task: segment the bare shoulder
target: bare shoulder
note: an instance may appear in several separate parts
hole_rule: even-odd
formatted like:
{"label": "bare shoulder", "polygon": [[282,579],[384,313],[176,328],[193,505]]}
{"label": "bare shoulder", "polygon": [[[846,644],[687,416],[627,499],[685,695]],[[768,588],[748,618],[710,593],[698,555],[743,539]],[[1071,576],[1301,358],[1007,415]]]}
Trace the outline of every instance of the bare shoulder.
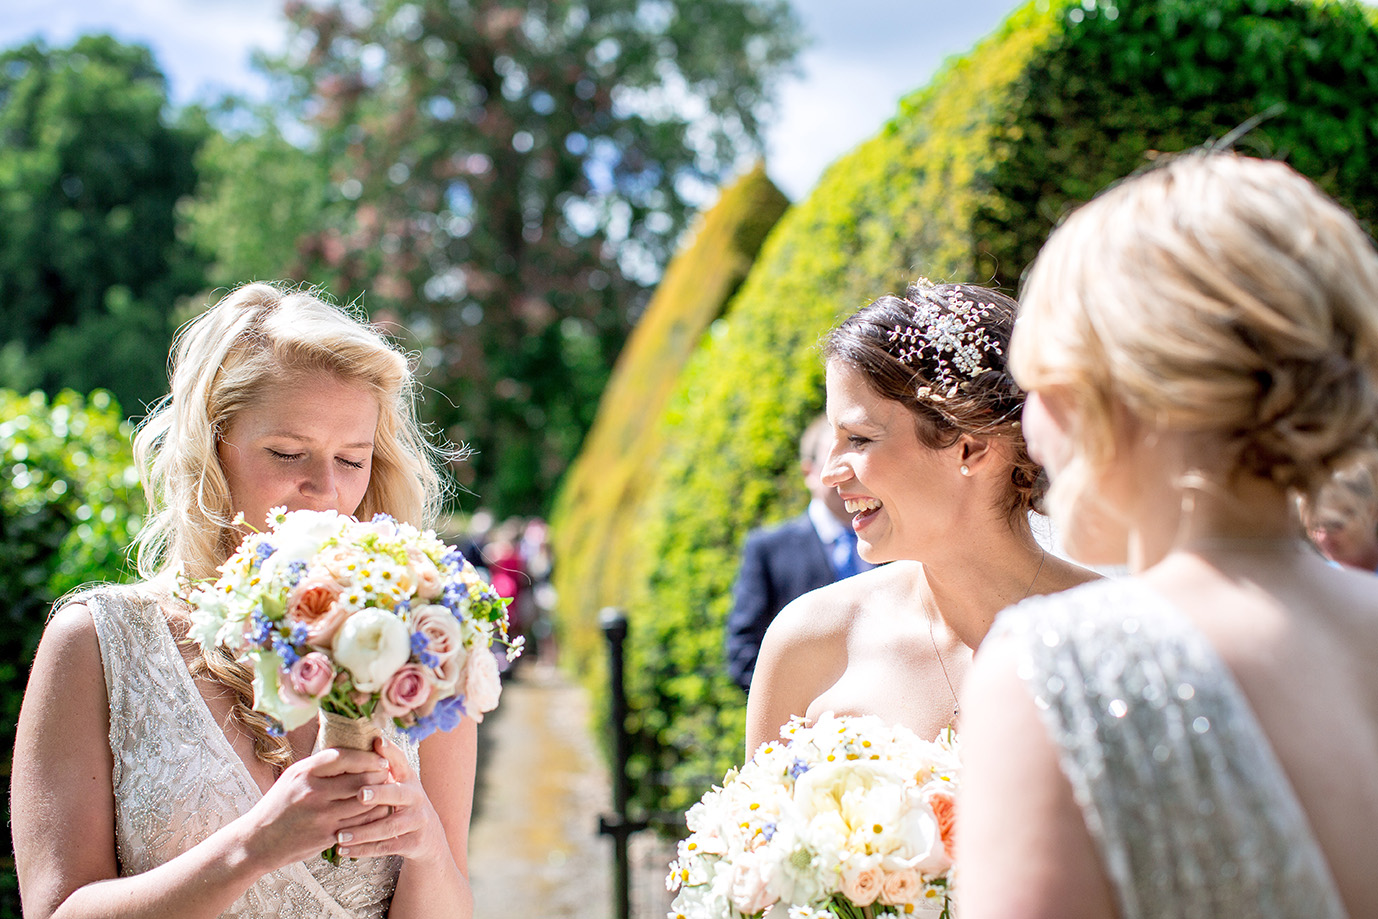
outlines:
{"label": "bare shoulder", "polygon": [[917,562],[898,561],[875,568],[804,594],[785,607],[772,624],[767,634],[768,641],[775,632],[777,642],[800,642],[811,643],[845,641],[847,634],[871,610],[892,608],[896,603],[906,603],[921,566]]}
{"label": "bare shoulder", "polygon": [[1035,593],[1055,593],[1071,589],[1085,584],[1104,579],[1103,575],[1063,558],[1048,554],[1045,566],[1045,573],[1040,579],[1039,589]]}
{"label": "bare shoulder", "polygon": [[35,662],[35,668],[46,658],[55,657],[69,674],[80,676],[87,665],[93,665],[96,673],[100,673],[101,665],[98,635],[92,612],[86,604],[78,601],[65,604],[58,608],[50,618],[45,628]]}

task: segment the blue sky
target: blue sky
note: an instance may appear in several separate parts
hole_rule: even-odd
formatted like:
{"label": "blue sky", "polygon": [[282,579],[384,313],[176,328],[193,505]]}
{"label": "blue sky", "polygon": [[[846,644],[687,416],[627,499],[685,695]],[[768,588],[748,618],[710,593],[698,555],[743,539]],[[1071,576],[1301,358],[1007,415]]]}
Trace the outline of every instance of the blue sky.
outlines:
{"label": "blue sky", "polygon": [[[812,42],[799,59],[803,74],[783,87],[780,107],[767,139],[767,171],[792,199],[805,195],[828,164],[871,135],[894,113],[899,98],[926,83],[945,58],[965,51],[996,27],[1018,3],[1010,0],[792,0]],[[0,47],[8,47],[41,35],[50,45],[62,45],[87,32],[108,31],[123,40],[148,44],[170,80],[173,101],[211,100],[230,90],[260,96],[266,87],[249,65],[253,49],[279,50],[286,34],[280,14],[282,0],[4,0],[5,12],[0,17]]]}

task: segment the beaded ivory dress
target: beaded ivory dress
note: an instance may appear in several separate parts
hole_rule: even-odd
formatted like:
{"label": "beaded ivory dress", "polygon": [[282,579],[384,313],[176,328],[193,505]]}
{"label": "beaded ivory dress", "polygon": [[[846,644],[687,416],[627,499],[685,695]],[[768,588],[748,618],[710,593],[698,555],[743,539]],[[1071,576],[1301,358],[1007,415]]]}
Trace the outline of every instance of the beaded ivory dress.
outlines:
{"label": "beaded ivory dress", "polygon": [[[90,608],[97,631],[109,699],[117,855],[122,877],[142,873],[172,859],[240,816],[261,799],[261,791],[229,743],[194,684],[155,599],[135,588],[102,588],[71,598]],[[222,919],[321,919],[380,919],[387,914],[402,860],[396,857],[347,860],[337,867],[319,857],[287,866],[260,878],[222,915]],[[413,767],[418,767],[415,747],[394,736]]]}
{"label": "beaded ivory dress", "polygon": [[1205,637],[1164,598],[1133,579],[1100,581],[1059,594],[1031,598],[1000,614],[987,641],[1011,641],[1017,650],[1018,674],[1033,695],[1112,883],[1123,919],[1146,917],[1345,917],[1345,912],[1327,864],[1292,787],[1236,681]]}

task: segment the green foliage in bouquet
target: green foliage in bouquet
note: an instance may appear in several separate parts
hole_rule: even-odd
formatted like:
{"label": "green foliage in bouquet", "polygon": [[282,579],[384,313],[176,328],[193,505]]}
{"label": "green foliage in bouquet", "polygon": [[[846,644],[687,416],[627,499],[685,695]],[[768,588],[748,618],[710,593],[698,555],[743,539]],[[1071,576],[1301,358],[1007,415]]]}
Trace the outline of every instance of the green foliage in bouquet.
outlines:
{"label": "green foliage in bouquet", "polygon": [[[133,573],[124,556],[142,521],[143,498],[131,452],[129,427],[113,398],[100,390],[86,398],[66,390],[50,401],[40,392],[26,395],[0,389],[0,566],[0,749],[4,749],[5,776],[28,670],[52,602],[84,582],[133,580]],[[0,873],[0,917],[20,916],[7,833]]]}
{"label": "green foliage in bouquet", "polygon": [[621,354],[579,458],[566,475],[552,517],[555,586],[560,598],[559,623],[562,653],[596,690],[601,690],[604,654],[597,619],[600,608],[624,602],[626,585],[638,546],[635,541],[645,488],[662,455],[663,438],[653,421],[660,415],[693,348],[742,283],[767,234],[788,207],[788,201],[758,166],[725,190],[716,205],[705,213],[690,242],[671,262],[651,302]]}
{"label": "green foliage in bouquet", "polygon": [[742,756],[743,697],[725,675],[721,640],[740,548],[750,528],[794,514],[804,501],[794,450],[798,434],[823,401],[818,340],[834,323],[882,293],[900,290],[914,277],[994,283],[1011,291],[1058,217],[1107,184],[1144,166],[1155,155],[1222,139],[1255,116],[1266,116],[1234,144],[1245,152],[1285,157],[1369,221],[1378,209],[1378,123],[1371,104],[1378,95],[1378,40],[1372,11],[1354,4],[1257,0],[1040,1],[1023,6],[967,56],[949,61],[930,85],[910,96],[879,134],[833,165],[810,198],[793,208],[773,231],[737,298],[691,359],[659,424],[664,441],[636,528],[624,540],[634,562],[620,601],[631,610],[628,675],[636,749],[632,766],[638,805],[652,812],[680,812]]}

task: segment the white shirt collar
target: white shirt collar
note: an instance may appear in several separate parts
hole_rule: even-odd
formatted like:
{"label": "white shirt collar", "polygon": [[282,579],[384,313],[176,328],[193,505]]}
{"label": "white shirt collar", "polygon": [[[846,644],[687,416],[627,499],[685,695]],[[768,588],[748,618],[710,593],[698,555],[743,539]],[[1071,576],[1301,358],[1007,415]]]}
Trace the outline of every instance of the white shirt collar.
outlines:
{"label": "white shirt collar", "polygon": [[808,506],[808,516],[816,532],[825,546],[832,546],[844,531],[844,526],[821,499],[813,498]]}

